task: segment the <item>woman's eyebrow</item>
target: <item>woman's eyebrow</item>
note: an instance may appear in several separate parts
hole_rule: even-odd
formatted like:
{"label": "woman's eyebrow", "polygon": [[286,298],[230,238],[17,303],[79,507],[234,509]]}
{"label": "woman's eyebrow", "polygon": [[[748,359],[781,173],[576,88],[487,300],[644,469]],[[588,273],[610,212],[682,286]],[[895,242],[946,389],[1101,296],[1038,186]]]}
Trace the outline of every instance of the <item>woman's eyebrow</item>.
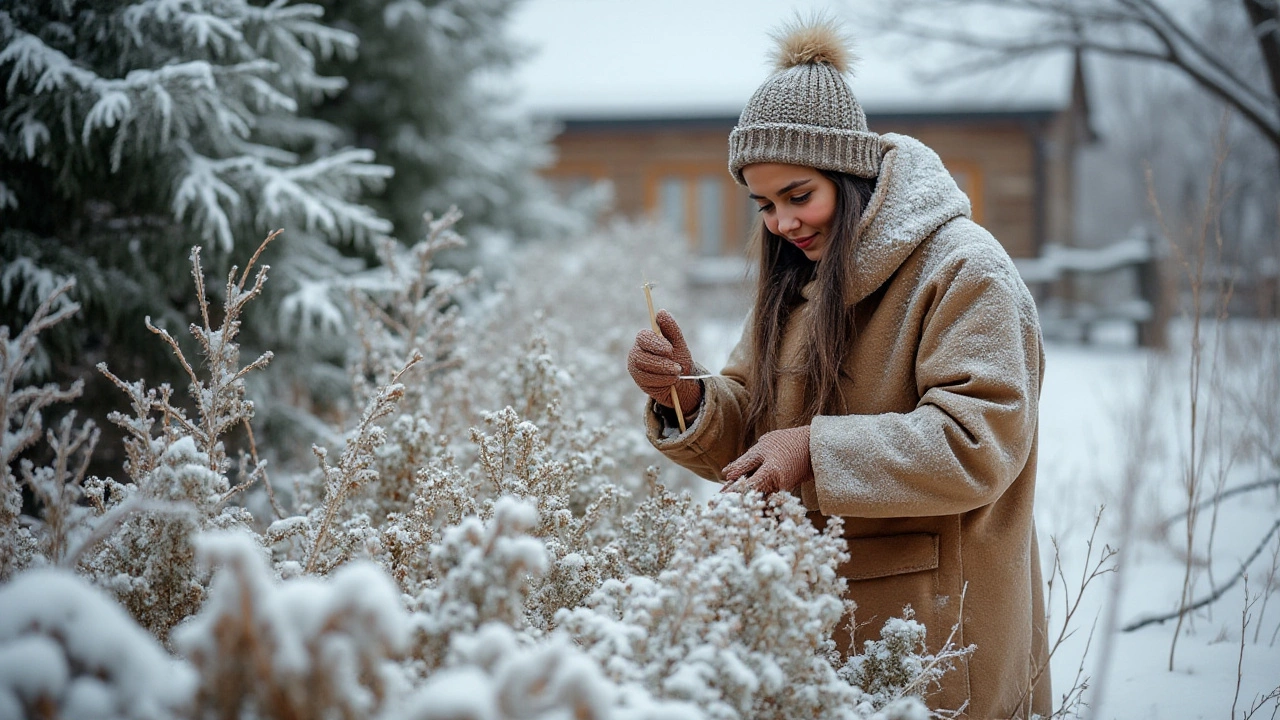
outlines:
{"label": "woman's eyebrow", "polygon": [[[776,195],[782,195],[790,191],[808,183],[811,179],[799,179],[788,184],[777,191]],[[748,197],[754,200],[763,200],[767,198],[749,192]]]}

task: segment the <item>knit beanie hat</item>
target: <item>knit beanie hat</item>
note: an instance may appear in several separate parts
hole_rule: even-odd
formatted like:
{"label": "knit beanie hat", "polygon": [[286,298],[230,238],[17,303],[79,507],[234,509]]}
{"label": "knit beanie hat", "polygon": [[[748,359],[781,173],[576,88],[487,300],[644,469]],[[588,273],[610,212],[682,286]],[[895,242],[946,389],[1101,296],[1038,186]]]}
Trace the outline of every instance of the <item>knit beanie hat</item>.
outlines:
{"label": "knit beanie hat", "polygon": [[739,184],[746,185],[741,169],[753,163],[772,162],[806,166],[869,178],[878,177],[881,157],[879,135],[868,131],[865,114],[844,78],[853,57],[834,22],[828,19],[817,18],[785,27],[776,37],[779,46],[775,52],[776,70],[750,98],[729,138],[729,170]]}

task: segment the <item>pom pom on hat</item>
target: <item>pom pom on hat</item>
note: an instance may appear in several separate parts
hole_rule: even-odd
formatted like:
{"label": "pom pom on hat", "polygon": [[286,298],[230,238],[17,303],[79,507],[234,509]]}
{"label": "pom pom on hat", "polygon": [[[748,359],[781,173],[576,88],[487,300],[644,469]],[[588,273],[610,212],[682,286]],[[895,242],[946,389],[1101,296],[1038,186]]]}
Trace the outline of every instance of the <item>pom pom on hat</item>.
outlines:
{"label": "pom pom on hat", "polygon": [[852,41],[842,30],[836,20],[826,15],[815,15],[806,21],[798,16],[771,36],[777,44],[773,57],[776,70],[783,70],[803,64],[827,64],[841,74],[851,71],[858,58],[851,49]]}
{"label": "pom pom on hat", "polygon": [[865,115],[845,77],[855,59],[848,40],[835,20],[825,15],[813,15],[807,21],[798,17],[773,36],[777,45],[772,57],[777,67],[750,97],[729,137],[729,170],[738,183],[747,184],[741,170],[752,163],[776,162],[818,168],[874,179],[879,173],[881,157],[880,137],[868,129]]}

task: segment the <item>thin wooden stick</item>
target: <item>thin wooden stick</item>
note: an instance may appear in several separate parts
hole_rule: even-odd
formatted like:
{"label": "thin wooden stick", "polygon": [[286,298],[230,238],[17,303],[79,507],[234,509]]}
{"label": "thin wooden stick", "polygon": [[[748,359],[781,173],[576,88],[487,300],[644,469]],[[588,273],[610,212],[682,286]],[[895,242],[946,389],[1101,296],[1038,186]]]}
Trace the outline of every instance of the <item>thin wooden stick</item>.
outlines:
{"label": "thin wooden stick", "polygon": [[[645,294],[652,331],[662,337],[662,333],[656,321],[656,315],[651,294],[652,283],[646,281],[642,286]],[[680,430],[682,434],[687,430],[684,416],[676,388],[673,384],[671,388],[671,397],[674,409],[676,413]]]}

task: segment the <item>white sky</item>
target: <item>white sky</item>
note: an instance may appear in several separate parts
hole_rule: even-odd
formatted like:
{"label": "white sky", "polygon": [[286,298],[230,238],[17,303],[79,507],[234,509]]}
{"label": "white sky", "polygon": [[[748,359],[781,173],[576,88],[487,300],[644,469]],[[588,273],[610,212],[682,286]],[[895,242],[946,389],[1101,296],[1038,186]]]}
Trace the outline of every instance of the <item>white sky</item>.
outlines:
{"label": "white sky", "polygon": [[[876,0],[528,0],[516,8],[511,34],[534,49],[534,55],[518,68],[516,76],[524,104],[540,114],[585,116],[662,115],[681,113],[736,115],[769,70],[770,32],[796,15],[824,9],[844,20],[860,57],[851,86],[867,111],[1025,109],[1064,105],[1069,95],[1070,66],[1063,55],[1029,66],[942,85],[921,83],[916,72],[945,69],[949,50],[904,43],[902,39],[860,37],[855,9]],[[979,22],[994,22],[998,19],[982,17]]]}

